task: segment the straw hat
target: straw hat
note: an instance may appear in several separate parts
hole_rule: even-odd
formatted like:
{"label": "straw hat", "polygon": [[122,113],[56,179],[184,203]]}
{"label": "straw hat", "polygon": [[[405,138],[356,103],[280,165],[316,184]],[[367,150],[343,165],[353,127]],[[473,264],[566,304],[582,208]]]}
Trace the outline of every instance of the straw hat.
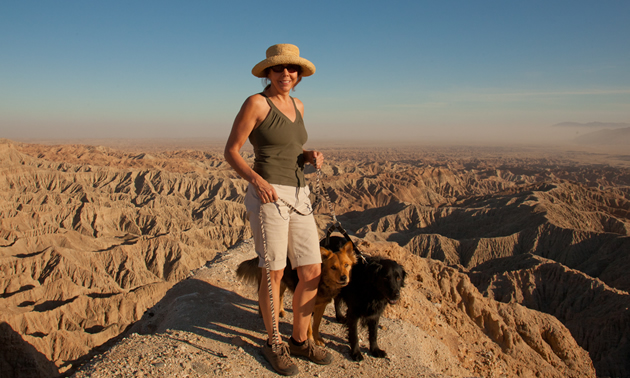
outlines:
{"label": "straw hat", "polygon": [[266,52],[266,59],[258,63],[252,70],[252,74],[257,77],[261,78],[265,78],[265,70],[266,68],[281,64],[293,64],[301,66],[302,70],[301,76],[309,76],[315,73],[315,66],[309,61],[299,56],[299,49],[297,46],[290,44],[277,44],[268,48]]}

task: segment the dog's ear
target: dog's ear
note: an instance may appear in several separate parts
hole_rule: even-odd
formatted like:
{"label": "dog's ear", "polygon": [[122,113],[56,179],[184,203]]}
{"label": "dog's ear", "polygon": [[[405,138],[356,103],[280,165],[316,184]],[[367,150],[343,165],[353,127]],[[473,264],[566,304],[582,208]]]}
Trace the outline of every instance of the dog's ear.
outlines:
{"label": "dog's ear", "polygon": [[368,269],[371,274],[376,275],[377,275],[382,268],[383,267],[382,264],[381,264],[377,262],[372,262],[368,265]]}
{"label": "dog's ear", "polygon": [[344,253],[351,259],[353,266],[357,261],[357,257],[355,253],[353,243],[349,240],[342,248],[341,246],[340,252]]}
{"label": "dog's ear", "polygon": [[322,259],[322,261],[329,259],[332,256],[333,252],[325,248],[320,246],[320,251]]}

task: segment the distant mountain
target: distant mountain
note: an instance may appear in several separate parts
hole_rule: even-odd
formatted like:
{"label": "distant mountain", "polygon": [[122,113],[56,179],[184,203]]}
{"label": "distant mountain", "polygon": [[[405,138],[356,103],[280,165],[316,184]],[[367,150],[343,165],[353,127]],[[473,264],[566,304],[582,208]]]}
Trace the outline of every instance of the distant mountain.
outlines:
{"label": "distant mountain", "polygon": [[617,123],[595,122],[584,123],[572,122],[564,122],[558,123],[553,125],[553,127],[575,127],[598,128],[626,128],[630,127],[630,123]]}
{"label": "distant mountain", "polygon": [[630,146],[630,127],[625,128],[609,129],[600,130],[585,134],[574,139],[575,142],[585,145],[612,145],[623,146],[621,145]]}

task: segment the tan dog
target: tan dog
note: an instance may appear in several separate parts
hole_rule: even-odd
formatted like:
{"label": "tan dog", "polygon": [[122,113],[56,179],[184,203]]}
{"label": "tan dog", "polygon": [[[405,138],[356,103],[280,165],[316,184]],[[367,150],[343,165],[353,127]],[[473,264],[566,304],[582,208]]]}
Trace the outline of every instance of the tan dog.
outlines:
{"label": "tan dog", "polygon": [[[327,305],[329,304],[350,281],[350,277],[352,266],[358,262],[351,242],[348,242],[335,252],[320,246],[322,261],[322,267],[321,276],[317,292],[312,324],[308,331],[308,337],[313,340],[319,345],[324,346],[324,341],[319,333],[321,321]],[[239,278],[248,283],[252,284],[256,283],[260,288],[260,283],[262,276],[262,269],[258,267],[258,257],[242,262],[238,267],[236,273]],[[296,270],[292,269],[289,261],[287,261],[287,265],[284,272],[280,289],[280,318],[285,315],[283,305],[284,294],[287,288],[293,292],[295,289],[299,280]]]}

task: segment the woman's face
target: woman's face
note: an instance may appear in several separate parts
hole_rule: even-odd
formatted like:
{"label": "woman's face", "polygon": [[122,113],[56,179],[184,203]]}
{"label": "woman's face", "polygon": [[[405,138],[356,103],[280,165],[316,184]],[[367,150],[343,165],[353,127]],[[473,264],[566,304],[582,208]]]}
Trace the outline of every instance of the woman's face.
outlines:
{"label": "woman's face", "polygon": [[300,71],[299,66],[291,65],[278,65],[276,66],[270,67],[269,72],[267,76],[271,82],[271,85],[279,92],[285,93],[290,91],[301,79]]}

